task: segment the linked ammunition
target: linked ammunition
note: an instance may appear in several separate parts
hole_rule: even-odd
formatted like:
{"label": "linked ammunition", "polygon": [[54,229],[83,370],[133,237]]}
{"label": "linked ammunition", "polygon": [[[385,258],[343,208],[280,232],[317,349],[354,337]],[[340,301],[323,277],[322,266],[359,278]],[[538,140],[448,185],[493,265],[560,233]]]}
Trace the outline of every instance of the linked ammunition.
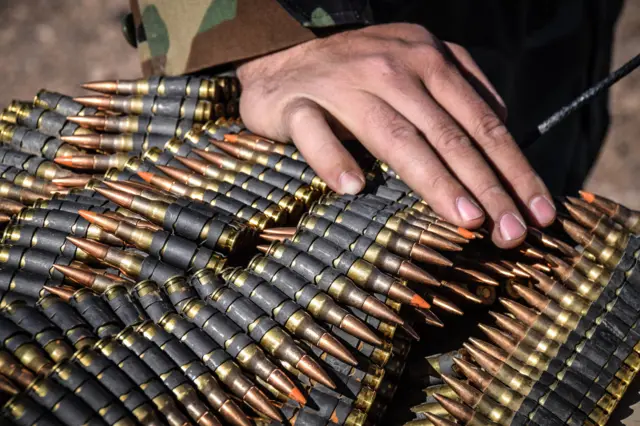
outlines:
{"label": "linked ammunition", "polygon": [[190,97],[215,101],[232,99],[238,96],[239,89],[237,80],[222,77],[206,78],[188,76],[168,77],[153,77],[141,80],[120,80],[88,82],[83,84],[83,88],[103,93],[121,95],[148,95],[184,97]]}
{"label": "linked ammunition", "polygon": [[212,140],[213,144],[227,153],[239,159],[271,168],[278,172],[290,177],[297,179],[309,185],[313,188],[319,191],[324,192],[328,190],[328,186],[311,168],[308,164],[274,153],[266,154],[254,151],[237,145],[222,141],[218,141]]}
{"label": "linked ammunition", "polygon": [[23,209],[18,215],[15,222],[19,225],[26,225],[38,228],[52,229],[79,237],[102,242],[114,246],[122,246],[125,244],[121,240],[106,232],[101,228],[90,223],[79,215],[65,211],[59,210],[51,210],[32,208]]}
{"label": "linked ammunition", "polygon": [[182,142],[177,141],[177,145],[171,145],[175,148],[173,150],[165,149],[164,150],[155,147],[143,152],[140,158],[144,161],[152,164],[157,168],[160,166],[168,166],[180,169],[186,169],[186,167],[176,160],[172,151],[175,151],[185,156],[198,156],[190,151],[190,147]]}
{"label": "linked ammunition", "polygon": [[259,246],[257,247],[275,261],[291,269],[310,282],[314,283],[322,290],[340,302],[359,309],[378,318],[398,324],[404,324],[403,320],[387,306],[376,298],[358,288],[350,279],[331,267],[325,265],[315,258],[307,254],[290,244],[274,242],[269,247]]}
{"label": "linked ammunition", "polygon": [[54,264],[68,265],[72,262],[71,258],[37,249],[5,244],[0,246],[0,265],[5,268],[12,269],[20,269],[23,271],[47,277],[58,280],[62,280],[63,276],[53,268]]}
{"label": "linked ammunition", "polygon": [[157,346],[129,327],[127,327],[117,335],[117,339],[136,354],[140,358],[159,376],[181,404],[192,419],[197,422],[204,422],[211,425],[219,425],[220,423],[215,416],[209,409],[199,398],[195,388],[192,387],[187,378],[173,361]]}
{"label": "linked ammunition", "polygon": [[64,116],[73,115],[93,115],[97,113],[96,109],[84,106],[80,103],[76,102],[70,97],[63,94],[42,89],[36,94],[32,105],[54,111]]}
{"label": "linked ammunition", "polygon": [[225,281],[234,288],[225,288],[222,281],[218,279],[212,271],[208,269],[197,271],[192,275],[191,282],[203,298],[209,297],[213,298],[225,296],[216,294],[221,291],[231,294],[236,290],[266,313],[293,335],[314,345],[340,359],[352,365],[357,365],[357,361],[341,343],[315,322],[307,312],[277,289],[273,287],[259,277],[245,270],[238,268],[233,270],[226,270],[223,274]]}
{"label": "linked ammunition", "polygon": [[63,284],[58,280],[53,280],[46,276],[31,273],[15,269],[0,269],[0,290],[7,292],[14,293],[36,299],[40,297],[46,293],[45,285],[54,287]]}
{"label": "linked ammunition", "polygon": [[289,238],[293,246],[315,257],[327,265],[335,268],[361,287],[367,290],[385,295],[397,301],[426,309],[430,308],[429,304],[420,296],[406,286],[406,284],[383,273],[370,263],[347,250],[344,250],[325,239],[317,237],[312,233],[304,231],[299,231]]}
{"label": "linked ammunition", "polygon": [[124,153],[117,153],[113,154],[103,155],[98,154],[86,155],[71,155],[59,156],[54,159],[55,163],[74,169],[82,169],[94,171],[105,171],[112,168],[122,170],[127,162],[131,157],[131,155]]}
{"label": "linked ammunition", "polygon": [[320,192],[315,190],[300,180],[283,174],[273,169],[261,165],[246,163],[225,155],[194,149],[197,154],[206,160],[224,170],[247,175],[274,186],[290,194],[307,205],[310,205],[319,198]]}
{"label": "linked ammunition", "polygon": [[167,117],[131,116],[94,116],[67,116],[66,119],[75,125],[80,126],[86,129],[115,133],[145,133],[162,135],[172,137],[181,137],[194,126],[194,123],[190,120]]}
{"label": "linked ammunition", "polygon": [[452,266],[452,262],[434,250],[410,240],[376,222],[348,211],[342,211],[335,207],[316,204],[310,208],[310,213],[317,216],[331,221],[347,228],[354,232],[359,233],[372,239],[392,252],[400,256],[413,259],[420,262],[444,266]]}
{"label": "linked ammunition", "polygon": [[276,388],[298,401],[303,400],[303,397],[299,390],[283,372],[274,366],[261,349],[233,322],[212,306],[201,300],[193,288],[183,279],[178,278],[165,283],[165,289],[176,310],[192,322],[203,331],[220,346],[224,348],[242,367],[252,372]]}
{"label": "linked ammunition", "polygon": [[249,268],[256,274],[270,283],[304,308],[313,316],[318,319],[338,327],[350,334],[370,343],[377,345],[382,344],[382,340],[355,316],[349,313],[341,307],[327,294],[322,291],[315,285],[286,267],[264,256],[255,256],[249,264]]}
{"label": "linked ammunition", "polygon": [[[225,286],[208,296],[205,301],[213,306],[236,324],[255,341],[259,343],[269,354],[297,368],[306,375],[334,389],[335,385],[323,369],[294,342],[292,338],[257,306],[251,301]],[[202,291],[202,286],[194,285],[196,291]],[[209,280],[209,285],[213,284],[213,280]],[[199,278],[194,275],[195,280]]]}
{"label": "linked ammunition", "polygon": [[51,196],[55,193],[63,193],[67,191],[63,188],[53,184],[46,180],[32,175],[22,170],[12,166],[4,165],[0,167],[1,178],[15,185],[47,196]]}
{"label": "linked ammunition", "polygon": [[115,95],[105,95],[101,96],[86,96],[73,98],[83,105],[100,109],[128,114],[148,116],[161,116],[182,119],[188,119],[198,123],[221,117],[236,115],[237,106],[234,101],[228,104],[218,103],[191,97],[177,97],[146,95],[121,96]]}
{"label": "linked ammunition", "polygon": [[121,152],[135,154],[141,153],[155,147],[162,149],[169,143],[176,139],[162,135],[142,133],[122,134],[116,134],[102,133],[100,134],[78,135],[61,137],[62,140],[80,148],[107,152],[112,153]]}
{"label": "linked ammunition", "polygon": [[112,247],[90,240],[73,237],[66,238],[81,249],[101,262],[118,269],[129,277],[134,277],[139,280],[149,279],[162,283],[167,282],[170,278],[183,275],[184,271],[169,265],[150,255],[145,257],[139,254]]}
{"label": "linked ammunition", "polygon": [[619,223],[632,233],[636,234],[640,233],[640,214],[636,211],[627,208],[604,197],[581,190],[580,195],[585,201],[595,206],[602,211],[607,214],[610,218]]}
{"label": "linked ammunition", "polygon": [[46,135],[57,137],[78,134],[82,134],[93,133],[86,129],[82,129],[78,124],[68,121],[66,117],[56,112],[39,107],[22,104],[15,113],[15,120],[11,120],[12,124],[17,124],[32,129],[36,129],[40,132]]}
{"label": "linked ammunition", "polygon": [[193,188],[182,184],[174,180],[144,172],[138,172],[138,175],[148,182],[166,191],[180,196],[184,196],[210,204],[210,205],[230,214],[254,227],[262,230],[272,225],[272,219],[255,208],[244,204],[236,199],[219,192],[212,191],[207,189]]}
{"label": "linked ammunition", "polygon": [[[272,412],[268,400],[256,386],[244,377],[238,366],[232,361],[229,355],[214,341],[201,330],[176,313],[172,305],[151,281],[143,281],[134,288],[134,295],[141,305],[153,320],[191,349],[228,389],[256,410],[266,413]],[[296,389],[290,381],[290,387],[285,383],[277,388],[282,391],[289,392]],[[303,396],[298,392],[286,393],[290,397],[296,397],[298,402],[304,403],[304,399],[298,399]]]}
{"label": "linked ammunition", "polygon": [[[167,175],[179,180],[184,184],[196,186],[201,188],[214,190],[222,182],[239,187],[250,193],[277,204],[281,208],[288,212],[291,217],[295,218],[299,217],[302,212],[303,204],[281,189],[252,177],[243,173],[237,173],[221,169],[213,165],[198,159],[184,157],[176,155],[175,158],[195,173],[190,173],[185,171],[163,170]],[[198,176],[196,173],[203,175],[204,177]]]}
{"label": "linked ammunition", "polygon": [[146,217],[152,222],[162,226],[165,230],[172,231],[177,235],[193,240],[208,248],[231,252],[238,250],[246,241],[245,231],[237,228],[230,220],[221,215],[214,217],[208,217],[178,205],[149,200],[109,189],[95,188],[98,192],[120,205]]}
{"label": "linked ammunition", "polygon": [[227,259],[204,247],[199,247],[196,243],[165,231],[152,231],[135,226],[125,222],[112,219],[106,216],[87,211],[80,211],[80,215],[91,223],[99,226],[108,232],[113,234],[130,244],[171,265],[183,270],[210,268],[218,272],[224,268]]}
{"label": "linked ammunition", "polygon": [[245,133],[241,134],[233,134],[229,133],[224,135],[224,140],[254,151],[269,153],[274,153],[305,163],[306,162],[294,144],[285,144],[268,140],[259,136]]}
{"label": "linked ammunition", "polygon": [[405,220],[392,213],[381,210],[364,203],[352,202],[347,202],[341,199],[324,196],[319,202],[325,205],[338,208],[341,210],[350,212],[381,224],[407,238],[433,248],[449,251],[461,251],[462,247],[455,243],[432,232],[411,224]]}
{"label": "linked ammunition", "polygon": [[277,224],[282,224],[286,222],[288,218],[288,214],[277,205],[271,201],[237,186],[224,182],[215,181],[210,179],[204,179],[191,172],[165,166],[158,166],[159,169],[167,175],[188,186],[192,186],[203,189],[206,196],[206,191],[211,191],[216,192],[237,200],[243,204],[254,208],[262,212],[270,218]]}
{"label": "linked ammunition", "polygon": [[320,237],[324,238],[335,244],[342,249],[349,250],[355,255],[368,261],[382,270],[409,280],[438,286],[439,282],[427,272],[399,256],[395,255],[373,240],[365,236],[349,230],[341,225],[334,224],[327,220],[313,215],[305,215],[299,222],[299,228],[309,231]]}
{"label": "linked ammunition", "polygon": [[50,160],[54,160],[56,157],[68,155],[80,154],[82,151],[75,147],[64,142],[56,137],[44,134],[34,129],[8,123],[2,123],[0,126],[0,141],[6,143],[12,148],[23,153],[30,154]]}

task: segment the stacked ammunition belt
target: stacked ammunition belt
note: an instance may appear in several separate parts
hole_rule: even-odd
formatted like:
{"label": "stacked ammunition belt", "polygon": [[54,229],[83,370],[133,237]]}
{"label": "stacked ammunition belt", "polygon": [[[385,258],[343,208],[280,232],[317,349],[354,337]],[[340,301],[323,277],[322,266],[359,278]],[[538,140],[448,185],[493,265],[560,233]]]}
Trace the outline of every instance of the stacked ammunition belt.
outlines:
{"label": "stacked ammunition belt", "polygon": [[[275,142],[246,131],[237,115],[238,83],[232,78],[177,77],[89,83],[84,86],[107,94],[74,98],[42,90],[33,103],[15,101],[0,115],[0,221],[4,229],[0,253],[0,415],[15,424],[212,425],[364,425],[409,423],[413,425],[482,424],[604,424],[640,367],[638,316],[640,312],[639,213],[591,193],[563,200],[566,210],[548,231],[533,230],[527,244],[508,252],[491,247],[482,230],[473,232],[445,222],[384,164],[374,164],[364,194],[344,197],[331,192],[292,145]],[[474,319],[488,310],[496,323],[479,325],[486,338],[470,337],[459,350],[438,354],[438,346],[417,340],[453,323],[467,322],[456,334],[465,341],[475,329]],[[417,382],[427,383],[426,400],[410,409],[396,397]],[[411,348],[429,355],[412,363],[401,382]]]}

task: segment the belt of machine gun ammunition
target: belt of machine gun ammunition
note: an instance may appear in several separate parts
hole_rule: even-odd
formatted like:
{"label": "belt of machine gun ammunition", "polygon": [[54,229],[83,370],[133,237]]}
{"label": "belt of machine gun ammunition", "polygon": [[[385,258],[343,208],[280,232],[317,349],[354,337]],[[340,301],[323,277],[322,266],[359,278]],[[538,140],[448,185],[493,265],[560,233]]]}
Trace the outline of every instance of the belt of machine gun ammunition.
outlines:
{"label": "belt of machine gun ammunition", "polygon": [[[75,98],[42,89],[32,102],[14,101],[0,114],[0,222],[4,230],[0,248],[0,419],[18,425],[297,425],[301,426],[401,424],[414,425],[604,425],[640,368],[640,213],[591,193],[564,198],[561,218],[546,231],[533,230],[523,247],[501,252],[484,239],[486,232],[465,230],[443,220],[385,164],[374,163],[364,195],[341,196],[331,192],[293,145],[278,143],[246,131],[237,113],[239,86],[234,78],[158,77],[145,80],[91,82],[83,86],[103,95]],[[419,339],[454,322],[464,347],[440,355],[437,346]],[[411,407],[399,399],[408,394],[427,396],[425,401]],[[411,347],[429,356],[407,364]],[[474,319],[483,318],[476,338]]]}

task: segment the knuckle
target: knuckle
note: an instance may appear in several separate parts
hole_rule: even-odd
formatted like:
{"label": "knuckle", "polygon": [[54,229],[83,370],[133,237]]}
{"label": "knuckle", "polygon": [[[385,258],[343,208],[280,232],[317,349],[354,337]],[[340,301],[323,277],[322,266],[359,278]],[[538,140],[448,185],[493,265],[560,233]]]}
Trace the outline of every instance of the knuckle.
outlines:
{"label": "knuckle", "polygon": [[301,124],[308,118],[310,113],[309,109],[309,105],[307,101],[300,99],[290,101],[284,108],[283,115],[285,121],[291,126],[295,126]]}
{"label": "knuckle", "polygon": [[396,62],[391,55],[385,54],[379,54],[368,57],[366,61],[366,65],[367,69],[373,71],[376,75],[381,76],[386,78],[395,77],[400,73],[400,68]]}
{"label": "knuckle", "polygon": [[391,122],[388,127],[388,133],[392,141],[404,141],[413,140],[419,137],[419,134],[416,128],[407,122]]}
{"label": "knuckle", "polygon": [[[474,136],[479,140],[490,141],[488,146],[486,141],[484,147],[487,149],[498,149],[504,147],[504,144],[508,142],[509,131],[503,122],[492,112],[486,112],[478,120],[475,129]],[[490,145],[492,142],[495,146],[493,147]]]}
{"label": "knuckle", "polygon": [[455,153],[459,155],[462,155],[468,152],[472,147],[472,143],[469,137],[460,130],[452,127],[442,128],[434,142],[436,149],[443,155]]}

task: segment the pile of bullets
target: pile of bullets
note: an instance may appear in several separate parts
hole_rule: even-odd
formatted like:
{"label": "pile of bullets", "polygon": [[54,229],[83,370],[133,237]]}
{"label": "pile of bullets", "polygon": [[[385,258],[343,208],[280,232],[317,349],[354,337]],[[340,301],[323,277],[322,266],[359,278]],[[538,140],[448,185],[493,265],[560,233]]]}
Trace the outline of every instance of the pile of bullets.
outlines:
{"label": "pile of bullets", "polygon": [[[556,224],[543,232],[532,228],[527,243],[515,250],[501,251],[491,246],[485,230],[469,231],[444,221],[386,165],[378,162],[369,170],[367,189],[358,197],[333,194],[293,146],[248,133],[237,116],[239,87],[234,78],[158,77],[146,80],[85,83],[84,87],[105,94],[75,98],[42,90],[33,103],[14,101],[0,116],[0,221],[4,229],[0,254],[0,417],[13,425],[125,425],[360,425],[393,424],[387,418],[400,404],[394,400],[411,348],[427,347],[426,402],[412,408],[411,425],[483,424],[604,424],[640,367],[640,333],[634,328],[640,309],[640,272],[635,260],[640,246],[640,214],[590,192],[560,200],[565,209]],[[485,312],[490,305],[496,324],[479,326],[489,341],[471,337],[462,349],[440,355],[419,338],[470,311]],[[477,329],[471,319],[463,333]]]}

